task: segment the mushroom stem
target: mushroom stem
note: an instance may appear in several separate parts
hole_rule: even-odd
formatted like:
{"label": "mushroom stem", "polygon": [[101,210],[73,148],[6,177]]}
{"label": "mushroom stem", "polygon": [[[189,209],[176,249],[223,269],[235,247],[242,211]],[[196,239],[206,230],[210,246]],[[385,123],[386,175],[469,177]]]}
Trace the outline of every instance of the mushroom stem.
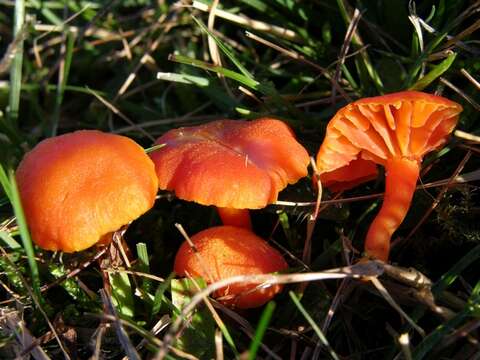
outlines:
{"label": "mushroom stem", "polygon": [[386,186],[384,200],[380,211],[372,223],[368,231],[365,242],[365,251],[368,256],[373,257],[386,262],[388,260],[391,236],[403,221],[408,211],[415,189],[420,169],[420,165],[418,161],[405,158],[395,158],[387,161],[385,168],[386,170]]}
{"label": "mushroom stem", "polygon": [[252,226],[250,217],[248,209],[243,209],[225,208],[217,207],[218,213],[224,225],[228,225],[232,226],[241,227],[252,231]]}

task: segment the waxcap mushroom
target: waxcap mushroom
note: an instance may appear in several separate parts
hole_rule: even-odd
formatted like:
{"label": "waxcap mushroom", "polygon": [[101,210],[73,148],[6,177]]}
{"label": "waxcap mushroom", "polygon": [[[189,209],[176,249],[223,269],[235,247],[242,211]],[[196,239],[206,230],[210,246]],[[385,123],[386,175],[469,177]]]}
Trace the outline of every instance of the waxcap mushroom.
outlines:
{"label": "waxcap mushroom", "polygon": [[[265,274],[285,270],[288,266],[282,255],[265,241],[247,229],[230,226],[219,226],[204,230],[191,237],[195,250],[185,241],[181,246],[175,258],[174,271],[181,276],[202,277],[208,283],[240,275],[252,275]],[[278,284],[259,289],[255,288],[260,284],[244,283],[237,283],[217,291],[215,295],[223,303],[231,307],[244,308],[251,308],[260,306],[267,302],[283,288]]]}
{"label": "waxcap mushroom", "polygon": [[[297,142],[291,129],[284,123],[275,119],[263,118],[252,121],[230,120],[220,120],[198,126],[178,128],[169,131],[157,140],[156,144],[166,145],[150,155],[156,166],[160,189],[174,191],[177,197],[205,205],[213,205],[219,208],[225,208],[228,216],[221,216],[225,224],[242,226],[243,220],[236,222],[240,215],[249,224],[248,211],[240,209],[260,209],[276,201],[279,192],[289,184],[293,184],[306,175],[309,157],[305,149]],[[239,212],[232,211],[238,208]]]}
{"label": "waxcap mushroom", "polygon": [[325,138],[317,155],[317,167],[321,177],[329,177],[330,182],[334,180],[331,175],[336,171],[341,182],[342,173],[350,173],[349,168],[357,161],[371,162],[384,166],[386,170],[386,189],[382,208],[370,227],[365,242],[365,250],[368,255],[386,261],[388,257],[391,236],[403,220],[409,208],[419,174],[421,162],[425,154],[438,148],[446,142],[448,136],[455,126],[462,108],[459,104],[439,96],[415,91],[405,91],[391,94],[358,100],[340,109],[328,124]]}
{"label": "waxcap mushroom", "polygon": [[103,236],[134,220],[152,207],[155,199],[158,185],[153,163],[141,147],[132,140],[126,137],[93,130],[82,130],[46,139],[25,155],[16,172],[16,176],[22,203],[33,241],[43,249],[70,252],[83,250],[98,242]]}

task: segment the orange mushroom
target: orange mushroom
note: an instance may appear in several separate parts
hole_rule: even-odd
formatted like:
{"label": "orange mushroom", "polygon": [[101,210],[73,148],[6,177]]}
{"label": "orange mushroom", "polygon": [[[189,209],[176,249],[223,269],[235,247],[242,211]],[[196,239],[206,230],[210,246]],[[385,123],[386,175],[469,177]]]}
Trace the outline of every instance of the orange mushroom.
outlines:
{"label": "orange mushroom", "polygon": [[[413,91],[406,91],[387,95],[362,99],[352,103],[339,110],[328,125],[325,139],[317,155],[317,167],[321,178],[338,182],[343,180],[343,176],[352,172],[352,168],[359,166],[359,161],[364,164],[373,163],[383,165],[386,171],[386,186],[384,200],[380,211],[370,227],[365,240],[365,250],[367,255],[384,261],[388,260],[391,235],[399,226],[405,217],[411,202],[419,174],[421,162],[424,155],[445,143],[448,136],[455,126],[462,108],[459,104],[439,96]],[[372,170],[366,170],[366,174],[373,174]]]}
{"label": "orange mushroom", "polygon": [[158,188],[158,184],[153,163],[140,146],[126,137],[89,130],[84,130],[46,139],[25,155],[16,172],[16,176],[22,203],[33,240],[39,247],[49,250],[61,250],[65,252],[79,251],[87,248],[98,242],[106,235],[117,230],[122,226],[132,221],[150,209],[153,205]]}
{"label": "orange mushroom", "polygon": [[174,191],[177,197],[205,205],[216,205],[224,224],[251,228],[250,218],[247,209],[258,209],[276,201],[279,192],[289,184],[293,184],[306,175],[309,157],[305,149],[297,142],[291,129],[281,121],[267,118],[250,121],[221,120],[194,127],[187,127],[171,130],[159,138],[155,143],[167,145],[149,154],[156,166],[160,189]]}
{"label": "orange mushroom", "polygon": [[[209,283],[240,275],[255,275],[281,271],[288,267],[287,263],[279,252],[249,230],[243,228],[230,226],[218,226],[202,231],[191,237],[196,253],[187,242],[183,243],[178,252],[175,259],[174,271],[181,276],[202,277]],[[249,283],[237,283],[216,291],[215,296],[226,305],[243,309],[248,308],[258,307],[269,301],[276,294],[281,291],[282,286],[278,284],[263,288],[257,288],[259,284]]]}

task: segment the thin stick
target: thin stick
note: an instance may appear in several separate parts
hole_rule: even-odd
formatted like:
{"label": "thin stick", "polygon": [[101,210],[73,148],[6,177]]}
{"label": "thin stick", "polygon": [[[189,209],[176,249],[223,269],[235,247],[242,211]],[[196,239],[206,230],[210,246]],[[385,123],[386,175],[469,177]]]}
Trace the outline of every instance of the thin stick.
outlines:
{"label": "thin stick", "polygon": [[422,337],[425,336],[425,331],[414,322],[403,310],[395,301],[391,296],[386,289],[377,278],[373,277],[370,280],[380,293],[385,299],[396,311],[400,313],[401,316],[405,318],[405,319]]}
{"label": "thin stick", "polygon": [[[474,181],[478,181],[480,178],[480,169],[472,172],[466,173],[455,177],[454,179],[448,178],[425,184],[418,185],[415,190],[420,190],[447,185],[450,186],[458,184],[462,184]],[[378,193],[376,194],[366,195],[362,196],[340,199],[326,200],[322,200],[322,204],[326,205],[348,203],[353,202],[369,200],[383,197],[385,193]],[[274,202],[274,205],[283,206],[308,207],[315,206],[317,202],[302,202],[280,201],[281,200]]]}
{"label": "thin stick", "polygon": [[[334,82],[338,83],[340,79],[341,73],[341,66],[345,63],[346,56],[349,50],[353,35],[354,35],[359,22],[361,17],[360,11],[356,7],[351,21],[349,25],[344,39],[336,66],[334,78]],[[335,86],[332,89],[332,103],[336,96]]]}
{"label": "thin stick", "polygon": [[473,142],[480,143],[480,136],[475,135],[459,130],[455,130],[454,132],[454,136],[463,140],[471,141]]}
{"label": "thin stick", "polygon": [[461,72],[470,82],[471,82],[476,86],[479,91],[480,89],[480,82],[478,81],[469,73],[463,68],[462,67]]}
{"label": "thin stick", "polygon": [[456,92],[468,102],[478,111],[480,111],[480,105],[471,97],[467,95],[467,94],[457,87],[444,78],[440,76],[439,80],[448,87],[455,91]]}
{"label": "thin stick", "polygon": [[103,98],[103,97],[93,90],[87,87],[87,90],[94,96],[103,104],[110,110],[115,114],[117,115],[134,128],[136,129],[147,137],[153,142],[155,141],[155,138],[153,137],[147,132],[142,128],[137,125],[119,110],[112,104]]}
{"label": "thin stick", "polygon": [[169,332],[165,335],[163,347],[159,349],[158,353],[154,359],[163,359],[168,353],[170,344],[176,337],[175,335],[180,327],[184,318],[201,302],[203,298],[220,289],[227,286],[238,283],[264,283],[268,285],[305,282],[306,281],[316,281],[330,279],[357,278],[358,279],[367,276],[377,276],[381,275],[383,271],[381,262],[375,261],[368,261],[370,262],[358,264],[348,267],[334,269],[327,271],[321,272],[286,274],[279,275],[267,274],[240,276],[231,277],[211,284],[204,289],[193,296],[190,302],[182,311],[170,328]]}

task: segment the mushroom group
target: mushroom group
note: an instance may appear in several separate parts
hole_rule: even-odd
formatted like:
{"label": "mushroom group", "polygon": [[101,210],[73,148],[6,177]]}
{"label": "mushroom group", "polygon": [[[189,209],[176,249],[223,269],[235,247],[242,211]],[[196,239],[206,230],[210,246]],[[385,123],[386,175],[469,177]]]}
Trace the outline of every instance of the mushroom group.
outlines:
{"label": "mushroom group", "polygon": [[[158,189],[173,191],[178,198],[217,208],[224,225],[203,230],[181,246],[175,258],[175,271],[179,276],[203,277],[209,283],[236,275],[252,275],[282,271],[288,266],[282,255],[264,240],[254,234],[248,209],[261,209],[276,201],[280,191],[308,174],[309,155],[286,124],[276,119],[263,118],[251,121],[220,120],[202,125],[169,130],[155,142],[162,146],[148,156],[138,144],[126,137],[89,130],[79,131],[44,140],[25,156],[17,169],[16,177],[27,220],[34,242],[43,249],[70,252],[82,250],[111,237],[112,233],[139,217],[153,206]],[[407,91],[388,95],[358,100],[339,110],[328,125],[325,138],[317,155],[316,162],[321,183],[333,191],[342,191],[377,177],[377,164],[385,167],[386,187],[382,208],[370,226],[365,241],[365,251],[368,256],[387,261],[391,236],[406,216],[420,171],[422,159],[429,152],[440,147],[455,126],[462,108],[459,104],[438,96],[417,92]],[[243,283],[222,289],[215,294],[225,305],[241,308],[261,306],[282,289],[277,284],[262,288],[259,284]]]}

